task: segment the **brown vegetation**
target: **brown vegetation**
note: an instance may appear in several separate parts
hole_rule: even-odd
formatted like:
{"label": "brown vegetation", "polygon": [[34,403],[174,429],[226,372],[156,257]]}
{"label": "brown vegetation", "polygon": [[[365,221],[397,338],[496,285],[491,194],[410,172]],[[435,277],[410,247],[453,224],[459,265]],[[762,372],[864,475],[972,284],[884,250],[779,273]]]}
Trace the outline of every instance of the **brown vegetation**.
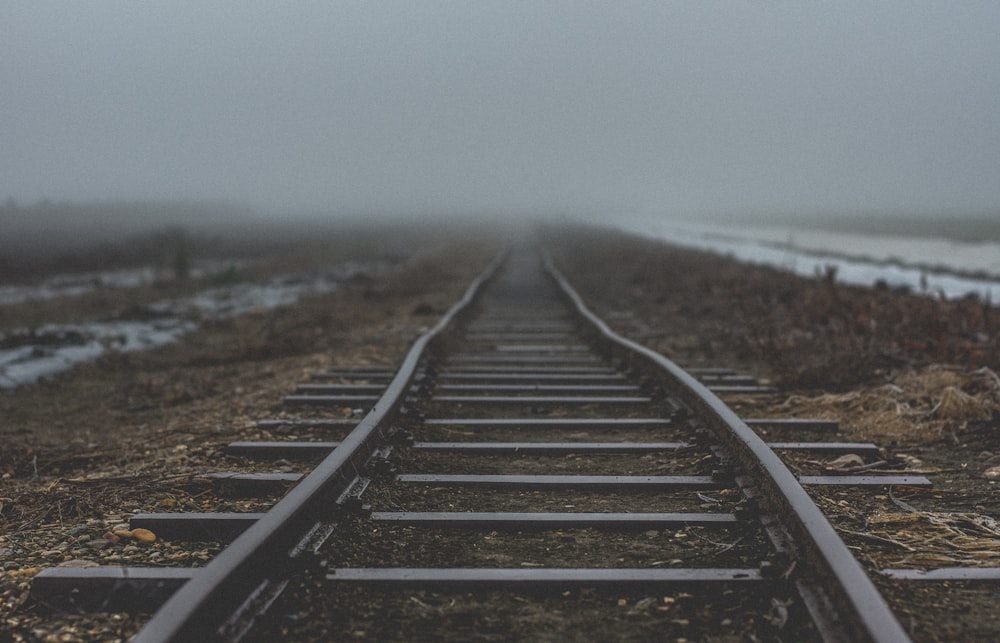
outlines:
{"label": "brown vegetation", "polygon": [[709,360],[750,364],[786,389],[841,389],[861,383],[877,381],[895,369],[938,363],[949,363],[1000,370],[1000,309],[974,298],[953,301],[912,295],[883,288],[870,289],[839,284],[832,272],[808,280],[767,267],[746,265],[721,257],[597,230],[583,230],[563,237],[560,260],[579,285],[608,311],[643,308],[649,343],[669,356],[674,354],[683,362]]}

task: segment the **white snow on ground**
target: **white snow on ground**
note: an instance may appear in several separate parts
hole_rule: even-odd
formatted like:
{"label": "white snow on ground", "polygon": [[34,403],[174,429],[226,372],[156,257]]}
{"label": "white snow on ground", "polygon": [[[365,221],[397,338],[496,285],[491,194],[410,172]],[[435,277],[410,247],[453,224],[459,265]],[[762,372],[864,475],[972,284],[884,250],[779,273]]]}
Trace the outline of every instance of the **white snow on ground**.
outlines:
{"label": "white snow on ground", "polygon": [[876,236],[772,226],[743,226],[669,222],[662,219],[625,216],[616,221],[617,227],[630,232],[684,246],[730,256],[738,260],[780,268],[804,276],[822,274],[828,266],[835,267],[837,280],[847,284],[871,286],[880,281],[892,287],[906,287],[917,293],[957,299],[974,293],[986,301],[1000,302],[1000,243],[966,243],[941,239]]}
{"label": "white snow on ground", "polygon": [[[15,284],[0,285],[0,305],[21,303],[26,301],[49,299],[66,296],[79,296],[98,289],[134,287],[153,283],[159,278],[168,278],[173,274],[169,271],[149,267],[108,271],[101,271],[55,275],[44,280],[40,283],[31,285]],[[228,260],[203,260],[198,262],[191,268],[190,277],[200,278],[212,273],[232,268],[242,267],[247,262]]]}
{"label": "white snow on ground", "polygon": [[[94,359],[108,350],[124,352],[146,350],[172,342],[196,328],[201,320],[232,317],[257,310],[270,309],[293,303],[303,296],[331,292],[336,289],[338,283],[359,274],[376,272],[387,268],[388,264],[381,262],[344,262],[321,273],[305,276],[285,276],[263,283],[243,283],[206,290],[188,298],[158,301],[144,308],[155,317],[149,320],[108,320],[69,325],[50,324],[32,330],[35,337],[49,340],[22,344],[10,349],[0,349],[0,389],[11,389],[67,369],[77,363]],[[0,341],[6,336],[0,331]],[[66,341],[51,341],[61,337]]]}

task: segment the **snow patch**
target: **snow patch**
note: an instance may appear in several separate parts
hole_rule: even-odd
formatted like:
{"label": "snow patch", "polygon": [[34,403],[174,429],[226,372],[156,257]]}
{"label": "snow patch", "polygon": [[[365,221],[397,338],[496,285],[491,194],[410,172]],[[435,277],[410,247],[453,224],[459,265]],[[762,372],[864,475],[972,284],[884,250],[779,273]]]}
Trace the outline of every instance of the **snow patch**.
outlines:
{"label": "snow patch", "polygon": [[837,281],[854,285],[870,286],[880,283],[896,288],[906,288],[914,292],[953,299],[973,295],[986,301],[1000,302],[1000,243],[968,243],[939,239],[873,236],[764,226],[758,227],[723,226],[708,224],[677,223],[657,219],[624,217],[616,221],[617,227],[627,231],[679,245],[733,257],[737,260],[779,268],[803,276],[823,275],[828,267],[835,268]]}
{"label": "snow patch", "polygon": [[[304,296],[332,292],[340,282],[361,274],[369,274],[388,269],[389,263],[352,261],[336,265],[325,271],[309,275],[282,276],[263,283],[244,283],[209,289],[187,298],[158,301],[145,307],[154,319],[147,320],[106,320],[70,325],[46,324],[27,333],[23,344],[0,350],[0,389],[10,389],[65,370],[78,363],[95,359],[108,350],[123,352],[147,350],[173,342],[194,329],[204,320],[229,318],[259,310],[265,310],[293,304]],[[0,333],[0,343],[14,343],[15,333]],[[50,286],[41,286],[41,293]]]}

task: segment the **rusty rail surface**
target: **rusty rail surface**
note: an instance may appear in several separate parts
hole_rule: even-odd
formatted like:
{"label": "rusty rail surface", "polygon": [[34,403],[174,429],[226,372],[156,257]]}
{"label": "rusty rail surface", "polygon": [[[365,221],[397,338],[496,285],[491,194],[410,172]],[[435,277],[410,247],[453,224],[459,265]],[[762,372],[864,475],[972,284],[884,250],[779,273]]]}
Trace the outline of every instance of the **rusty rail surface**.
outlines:
{"label": "rusty rail surface", "polygon": [[775,544],[791,548],[808,566],[806,570],[798,570],[798,583],[805,599],[824,632],[840,632],[839,639],[850,641],[910,641],[909,637],[859,563],[799,482],[770,447],[716,395],[694,377],[666,357],[616,333],[590,310],[568,281],[558,270],[550,256],[546,256],[546,267],[576,311],[592,326],[605,345],[629,362],[643,361],[667,383],[672,393],[676,395],[702,419],[738,462],[738,467],[758,489],[755,498],[766,511],[779,519],[791,540]]}
{"label": "rusty rail surface", "polygon": [[132,641],[139,643],[197,641],[214,640],[242,606],[252,608],[251,604],[266,583],[278,581],[287,575],[290,554],[302,548],[324,521],[330,520],[335,499],[343,494],[372,453],[384,439],[388,425],[408,394],[421,357],[439,333],[469,306],[479,291],[502,263],[501,254],[470,285],[462,298],[426,333],[415,342],[378,402],[341,444],[283,498],[178,590],[154,615]]}

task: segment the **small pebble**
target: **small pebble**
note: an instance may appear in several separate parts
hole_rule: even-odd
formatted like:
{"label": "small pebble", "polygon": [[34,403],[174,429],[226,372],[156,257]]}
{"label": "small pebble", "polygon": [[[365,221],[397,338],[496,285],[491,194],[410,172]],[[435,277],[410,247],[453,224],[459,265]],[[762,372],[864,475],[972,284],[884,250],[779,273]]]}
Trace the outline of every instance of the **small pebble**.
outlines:
{"label": "small pebble", "polygon": [[155,534],[151,531],[147,529],[141,528],[136,529],[132,530],[132,537],[142,542],[146,543],[150,543],[155,542],[156,538]]}

